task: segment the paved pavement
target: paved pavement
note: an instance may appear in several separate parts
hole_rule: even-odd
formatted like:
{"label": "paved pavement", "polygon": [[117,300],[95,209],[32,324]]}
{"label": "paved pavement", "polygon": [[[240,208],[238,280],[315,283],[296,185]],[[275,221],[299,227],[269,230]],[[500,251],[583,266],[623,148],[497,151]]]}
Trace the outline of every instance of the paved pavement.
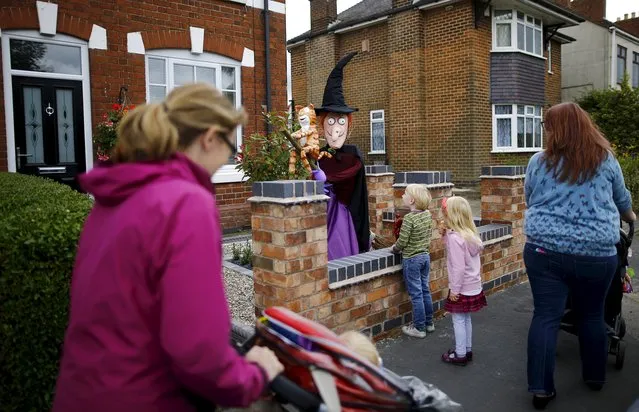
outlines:
{"label": "paved pavement", "polygon": [[[445,364],[439,359],[442,353],[453,346],[453,334],[450,317],[445,317],[436,323],[437,331],[422,340],[403,337],[383,341],[378,345],[386,367],[402,375],[413,375],[438,386],[453,399],[461,403],[467,412],[508,412],[533,410],[526,382],[526,346],[528,326],[532,315],[532,299],[528,283],[523,283],[501,293],[489,297],[489,307],[474,315],[473,362],[465,367],[457,367]],[[639,299],[636,294],[632,299],[624,299],[624,310],[628,326],[626,357],[624,370],[619,371],[614,368],[614,357],[609,357],[608,382],[602,392],[594,393],[585,387],[581,380],[577,337],[561,331],[559,336],[555,377],[558,396],[548,407],[548,411],[593,412],[625,412],[639,395]]]}

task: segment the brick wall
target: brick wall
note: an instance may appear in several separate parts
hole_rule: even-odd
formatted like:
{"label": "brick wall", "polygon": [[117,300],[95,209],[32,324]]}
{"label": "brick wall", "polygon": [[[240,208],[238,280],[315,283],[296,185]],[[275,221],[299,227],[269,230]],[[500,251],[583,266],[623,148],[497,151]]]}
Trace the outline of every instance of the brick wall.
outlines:
{"label": "brick wall", "polygon": [[[108,0],[101,1],[69,0],[58,3],[58,32],[68,34],[88,40],[93,23],[107,29],[108,50],[89,49],[91,81],[92,120],[94,127],[100,120],[102,115],[116,100],[121,85],[127,85],[132,102],[139,104],[145,101],[145,77],[144,56],[127,53],[127,32],[141,32],[147,50],[157,48],[179,48],[190,49],[189,25],[205,28],[205,51],[221,54],[241,61],[244,47],[255,51],[255,67],[242,67],[242,103],[249,116],[249,122],[244,129],[244,135],[266,130],[260,115],[265,101],[265,72],[263,15],[261,10],[236,3],[220,0],[201,1],[179,0],[169,3],[157,0],[124,1]],[[271,12],[270,42],[271,64],[272,100],[273,109],[286,110],[286,89],[285,15]],[[0,8],[0,29],[39,29],[35,0],[5,0]],[[0,110],[0,170],[7,170],[6,135],[4,120],[4,104]],[[220,200],[220,206],[232,205],[224,196]],[[220,185],[219,192],[225,192],[224,185]],[[0,101],[3,92],[0,86]],[[230,185],[231,190],[237,186]]]}

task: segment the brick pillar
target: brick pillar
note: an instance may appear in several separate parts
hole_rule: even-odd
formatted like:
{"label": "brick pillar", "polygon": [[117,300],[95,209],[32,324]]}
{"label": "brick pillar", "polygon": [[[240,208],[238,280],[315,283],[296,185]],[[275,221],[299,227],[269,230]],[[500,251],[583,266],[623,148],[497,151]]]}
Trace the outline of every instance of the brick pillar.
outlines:
{"label": "brick pillar", "polygon": [[328,25],[337,19],[337,0],[310,0],[311,26],[311,35],[314,35],[327,29]]}
{"label": "brick pillar", "polygon": [[402,196],[408,184],[425,184],[428,188],[432,198],[429,209],[432,215],[433,221],[433,228],[431,245],[430,250],[431,259],[430,280],[433,293],[433,302],[444,298],[447,291],[448,282],[444,269],[445,265],[444,253],[444,249],[440,234],[437,229],[437,224],[443,218],[441,208],[441,198],[453,196],[453,191],[452,174],[448,171],[421,171],[419,172],[404,172],[395,174],[394,194],[395,210],[404,208],[402,201]]}
{"label": "brick pillar", "polygon": [[391,166],[366,166],[366,179],[368,191],[370,230],[380,237],[392,237],[392,230],[388,230],[383,223],[383,215],[385,210],[393,207],[393,184],[395,175],[391,170]]}
{"label": "brick pillar", "polygon": [[328,196],[324,195],[323,182],[307,181],[275,181],[253,183],[253,197],[248,199],[251,204],[251,221],[254,259],[253,266],[256,314],[260,315],[264,308],[275,305],[283,306],[312,319],[316,319],[315,309],[311,309],[311,297],[321,290],[328,290],[327,261],[327,204]]}

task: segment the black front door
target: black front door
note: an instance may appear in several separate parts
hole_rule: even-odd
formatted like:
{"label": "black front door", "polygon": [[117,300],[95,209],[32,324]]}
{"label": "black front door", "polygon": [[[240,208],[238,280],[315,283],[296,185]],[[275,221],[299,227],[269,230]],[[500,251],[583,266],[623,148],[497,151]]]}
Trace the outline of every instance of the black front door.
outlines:
{"label": "black front door", "polygon": [[82,93],[82,81],[76,81],[13,76],[13,100],[17,172],[51,178],[77,188],[76,176],[86,170],[84,136],[84,127]]}

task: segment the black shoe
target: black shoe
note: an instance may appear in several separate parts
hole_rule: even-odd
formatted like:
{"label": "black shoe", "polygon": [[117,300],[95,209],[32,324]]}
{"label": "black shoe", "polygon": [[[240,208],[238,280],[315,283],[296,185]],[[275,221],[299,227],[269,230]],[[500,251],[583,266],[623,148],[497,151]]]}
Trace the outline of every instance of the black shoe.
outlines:
{"label": "black shoe", "polygon": [[554,392],[550,395],[534,395],[532,401],[533,405],[536,410],[544,410],[550,402],[556,398],[556,392]]}
{"label": "black shoe", "polygon": [[604,385],[603,383],[591,382],[586,382],[586,385],[593,391],[601,391]]}

